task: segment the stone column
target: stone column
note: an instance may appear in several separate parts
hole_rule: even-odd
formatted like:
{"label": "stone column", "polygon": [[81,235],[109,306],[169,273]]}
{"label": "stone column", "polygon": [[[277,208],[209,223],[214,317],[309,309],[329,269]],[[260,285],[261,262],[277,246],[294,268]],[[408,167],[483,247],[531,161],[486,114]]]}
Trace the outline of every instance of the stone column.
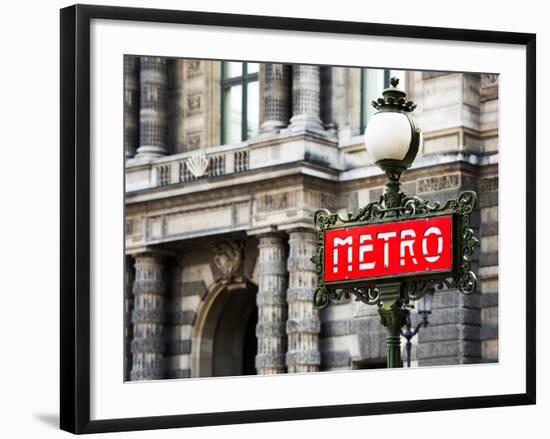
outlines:
{"label": "stone column", "polygon": [[285,372],[285,354],[287,345],[286,340],[285,325],[287,316],[286,295],[287,282],[285,241],[281,235],[273,234],[267,234],[259,237],[259,259],[257,271],[258,283],[257,303],[258,309],[258,323],[256,329],[256,333],[258,341],[258,352],[256,358],[256,369],[259,374],[276,374]]}
{"label": "stone column", "polygon": [[289,256],[288,260],[289,286],[287,295],[288,309],[288,320],[286,326],[286,331],[288,335],[288,351],[286,355],[286,364],[289,373],[318,371],[320,364],[319,340],[320,326],[319,311],[313,307],[313,297],[316,286],[317,276],[311,258],[314,254],[317,242],[317,233],[306,229],[297,229],[289,232]]}
{"label": "stone column", "polygon": [[302,65],[294,65],[292,68],[292,110],[291,129],[295,131],[302,131],[306,130],[315,131],[323,131],[320,115],[320,70],[319,66]]}
{"label": "stone column", "polygon": [[184,59],[168,59],[167,64],[167,144],[170,145],[170,152],[175,154],[184,152],[184,144],[185,140],[184,131],[185,124],[188,120],[185,116],[185,88],[186,82],[184,76]]}
{"label": "stone column", "polygon": [[133,282],[134,274],[132,257],[127,255],[125,262],[125,283],[124,306],[124,346],[125,354],[124,359],[125,363],[124,370],[124,380],[130,380],[130,373],[132,366],[132,361],[131,342],[133,338],[133,333],[132,314],[134,306],[134,299],[132,291],[133,289]]}
{"label": "stone column", "polygon": [[167,72],[166,59],[155,57],[140,57],[140,145],[137,151],[136,158],[156,158],[167,154],[166,146],[167,140],[167,117],[166,113],[167,103]]}
{"label": "stone column", "polygon": [[272,132],[277,132],[279,129],[287,126],[290,116],[290,95],[291,67],[288,65],[266,63],[264,67],[264,107],[263,122],[261,128],[261,133]]}
{"label": "stone column", "polygon": [[134,310],[132,315],[133,327],[133,339],[131,347],[133,356],[132,360],[131,381],[144,380],[162,379],[164,375],[163,353],[164,349],[163,329],[164,323],[164,300],[165,288],[163,260],[160,255],[149,253],[144,253],[135,256],[135,278],[133,286],[134,302]]}
{"label": "stone column", "polygon": [[124,58],[124,138],[125,156],[127,159],[133,157],[139,144],[139,114],[140,110],[139,89],[139,58],[127,55]]}

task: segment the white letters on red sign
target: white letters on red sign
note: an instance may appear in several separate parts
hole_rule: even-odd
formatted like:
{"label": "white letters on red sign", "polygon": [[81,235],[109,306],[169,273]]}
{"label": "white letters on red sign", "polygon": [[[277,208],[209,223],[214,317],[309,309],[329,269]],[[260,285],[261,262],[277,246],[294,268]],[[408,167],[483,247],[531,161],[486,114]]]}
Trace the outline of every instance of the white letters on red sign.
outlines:
{"label": "white letters on red sign", "polygon": [[336,273],[338,272],[338,257],[339,251],[338,246],[348,245],[348,270],[351,271],[352,251],[352,236],[344,239],[336,238],[334,239],[333,268],[333,272]]}
{"label": "white letters on red sign", "polygon": [[326,282],[348,281],[352,279],[364,279],[412,273],[425,273],[431,271],[451,271],[453,262],[452,239],[453,217],[448,214],[436,217],[371,224],[346,228],[333,229],[325,231],[325,265],[324,274]]}
{"label": "white letters on red sign", "polygon": [[[405,259],[405,250],[408,249],[412,263],[415,264],[419,264],[415,256],[414,257],[414,252],[413,245],[415,241],[416,235],[415,231],[411,229],[401,230],[400,259],[400,265],[404,266],[406,262]],[[412,239],[406,239],[407,237]]]}
{"label": "white letters on red sign", "polygon": [[[432,226],[425,231],[424,236],[422,242],[422,248],[423,254],[428,262],[435,262],[439,259],[441,254],[443,250],[443,238],[441,235],[441,230],[437,227]],[[427,243],[427,237],[432,234],[438,235],[438,240],[437,255],[432,256],[428,256]]]}
{"label": "white letters on red sign", "polygon": [[360,270],[371,269],[375,268],[375,262],[365,262],[366,253],[373,250],[373,244],[363,244],[367,241],[372,241],[372,238],[370,234],[366,234],[360,236],[359,258],[359,263],[360,261],[359,268]]}

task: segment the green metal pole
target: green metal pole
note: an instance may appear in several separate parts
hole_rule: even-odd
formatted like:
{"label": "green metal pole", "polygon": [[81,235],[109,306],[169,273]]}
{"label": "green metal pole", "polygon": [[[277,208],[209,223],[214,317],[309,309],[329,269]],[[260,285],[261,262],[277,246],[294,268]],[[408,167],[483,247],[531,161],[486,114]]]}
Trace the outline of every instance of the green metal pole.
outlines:
{"label": "green metal pole", "polygon": [[382,324],[387,328],[387,368],[398,368],[402,367],[401,354],[401,343],[400,330],[406,323],[407,316],[410,312],[402,306],[401,295],[401,284],[398,282],[378,285],[377,287],[380,293],[380,304],[379,313],[381,317]]}
{"label": "green metal pole", "polygon": [[[382,323],[387,329],[387,368],[398,368],[402,367],[401,354],[401,338],[400,333],[401,329],[406,323],[409,311],[403,308],[401,293],[401,282],[391,282],[377,285],[380,295],[379,306],[380,304],[379,312]],[[388,179],[385,185],[385,191],[383,197],[384,207],[391,209],[398,208],[401,204],[402,200],[405,195],[400,191],[400,177],[403,169],[386,163],[384,167]],[[398,216],[398,212],[390,211],[388,217]]]}

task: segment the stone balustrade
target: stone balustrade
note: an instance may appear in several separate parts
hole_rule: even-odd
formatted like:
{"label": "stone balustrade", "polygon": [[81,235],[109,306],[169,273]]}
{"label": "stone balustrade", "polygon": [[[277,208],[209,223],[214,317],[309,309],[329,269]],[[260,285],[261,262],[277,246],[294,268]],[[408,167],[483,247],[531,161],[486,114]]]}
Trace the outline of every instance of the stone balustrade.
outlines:
{"label": "stone balustrade", "polygon": [[317,137],[313,134],[296,133],[288,130],[274,135],[259,136],[246,142],[239,143],[234,145],[223,145],[145,160],[141,159],[129,159],[126,163],[126,192],[130,192],[182,183],[186,183],[207,178],[219,177],[278,165],[308,161],[317,164],[325,164],[331,167],[342,168],[346,166],[343,152],[336,147],[336,139]]}

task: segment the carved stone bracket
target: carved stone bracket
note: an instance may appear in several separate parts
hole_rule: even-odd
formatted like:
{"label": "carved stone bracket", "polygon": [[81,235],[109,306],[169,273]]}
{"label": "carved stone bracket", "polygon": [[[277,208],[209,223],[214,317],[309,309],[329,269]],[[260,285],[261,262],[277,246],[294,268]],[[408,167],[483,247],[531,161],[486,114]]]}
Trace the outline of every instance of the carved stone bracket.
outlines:
{"label": "carved stone bracket", "polygon": [[240,241],[222,241],[214,245],[215,256],[214,254],[214,263],[221,273],[221,281],[229,281],[242,278],[243,262],[243,256],[244,244]]}

